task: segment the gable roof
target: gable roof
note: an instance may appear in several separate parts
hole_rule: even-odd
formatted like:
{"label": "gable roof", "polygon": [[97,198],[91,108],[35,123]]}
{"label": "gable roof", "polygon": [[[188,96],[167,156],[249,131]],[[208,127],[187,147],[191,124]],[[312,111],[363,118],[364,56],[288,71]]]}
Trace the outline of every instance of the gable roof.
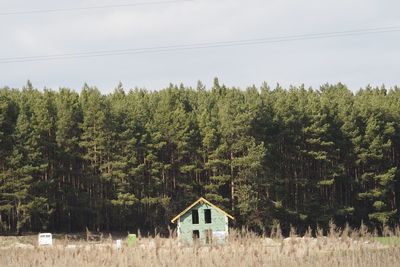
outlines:
{"label": "gable roof", "polygon": [[177,219],[178,219],[188,211],[196,205],[201,202],[203,202],[213,207],[224,214],[231,219],[234,220],[234,217],[224,211],[218,207],[213,204],[202,197],[201,196],[198,200],[193,203],[179,214],[171,220],[171,223],[175,223]]}

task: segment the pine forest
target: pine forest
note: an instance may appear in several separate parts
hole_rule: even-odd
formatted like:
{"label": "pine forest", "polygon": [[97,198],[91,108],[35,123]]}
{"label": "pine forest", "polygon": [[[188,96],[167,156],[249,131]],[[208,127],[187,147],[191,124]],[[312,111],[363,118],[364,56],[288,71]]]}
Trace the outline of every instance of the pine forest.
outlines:
{"label": "pine forest", "polygon": [[318,88],[270,86],[266,84],[244,88],[227,87],[216,80],[209,89],[199,82],[196,88],[172,84],[166,88],[155,91],[140,89],[126,90],[121,83],[107,96],[94,86],[85,85],[78,91],[66,88],[55,90],[34,88],[30,82],[20,89],[0,88],[0,233],[18,233],[43,230],[59,232],[83,231],[87,228],[96,231],[135,231],[168,233],[172,218],[199,197],[203,197],[235,216],[232,227],[249,229],[258,232],[268,231],[279,224],[285,232],[293,226],[302,231],[310,227],[327,227],[332,219],[336,225],[358,226],[362,223],[372,228],[399,224],[400,213],[400,88],[367,87],[354,91],[341,84],[327,84]]}

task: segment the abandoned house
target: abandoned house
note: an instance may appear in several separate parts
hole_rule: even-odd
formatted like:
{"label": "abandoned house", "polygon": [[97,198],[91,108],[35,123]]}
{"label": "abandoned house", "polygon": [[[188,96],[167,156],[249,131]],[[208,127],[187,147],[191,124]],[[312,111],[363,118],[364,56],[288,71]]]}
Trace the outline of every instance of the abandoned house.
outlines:
{"label": "abandoned house", "polygon": [[177,236],[183,240],[187,241],[190,245],[195,239],[206,244],[213,242],[219,243],[223,243],[228,234],[228,219],[235,219],[233,217],[205,199],[201,197],[170,221],[173,223],[177,223]]}

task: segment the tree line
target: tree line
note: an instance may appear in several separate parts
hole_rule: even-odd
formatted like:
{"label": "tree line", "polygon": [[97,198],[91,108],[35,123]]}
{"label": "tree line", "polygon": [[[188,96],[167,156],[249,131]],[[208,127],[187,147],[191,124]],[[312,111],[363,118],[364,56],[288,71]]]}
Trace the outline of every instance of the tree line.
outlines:
{"label": "tree line", "polygon": [[172,85],[159,91],[136,89],[125,91],[120,83],[111,94],[104,95],[95,87],[85,85],[79,93],[68,88],[36,90],[29,81],[22,89],[0,88],[0,233],[20,233],[24,231],[80,231],[86,228],[103,231],[152,230],[166,231],[172,217],[201,195],[235,216],[234,226],[260,231],[267,230],[279,224],[283,228],[294,226],[300,229],[319,226],[326,227],[332,218],[337,224],[359,225],[362,221],[370,226],[395,225],[399,222],[400,208],[400,89],[396,87],[390,89],[366,87],[354,93],[342,84],[324,85],[317,89],[307,88],[303,86],[284,88],[278,85],[271,89],[266,83],[259,87],[252,86],[243,90],[222,85],[215,79],[213,86],[207,89],[200,81],[196,88]]}

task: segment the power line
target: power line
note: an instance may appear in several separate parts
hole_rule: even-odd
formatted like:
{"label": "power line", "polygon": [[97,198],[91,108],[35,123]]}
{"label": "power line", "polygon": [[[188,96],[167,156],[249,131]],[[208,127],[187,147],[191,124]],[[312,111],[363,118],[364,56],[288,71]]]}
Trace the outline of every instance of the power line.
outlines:
{"label": "power line", "polygon": [[252,39],[228,41],[210,42],[163,46],[159,46],[127,49],[109,50],[80,52],[74,53],[68,53],[44,55],[17,57],[6,57],[0,58],[0,64],[25,62],[46,61],[67,59],[90,58],[134,54],[155,53],[179,51],[204,49],[225,47],[244,46],[261,44],[276,43],[289,42],[305,40],[309,40],[357,36],[375,34],[382,34],[387,33],[400,32],[400,26],[394,26],[390,27],[384,27],[354,30],[330,32],[309,34],[293,35]]}
{"label": "power line", "polygon": [[193,2],[197,0],[168,0],[166,1],[157,1],[141,2],[121,4],[105,5],[98,6],[76,7],[67,8],[53,9],[31,10],[22,11],[18,11],[0,12],[0,16],[23,15],[44,14],[48,13],[69,12],[82,11],[87,10],[102,9],[115,8],[132,7],[137,6],[158,5],[173,4],[177,3],[188,2]]}

